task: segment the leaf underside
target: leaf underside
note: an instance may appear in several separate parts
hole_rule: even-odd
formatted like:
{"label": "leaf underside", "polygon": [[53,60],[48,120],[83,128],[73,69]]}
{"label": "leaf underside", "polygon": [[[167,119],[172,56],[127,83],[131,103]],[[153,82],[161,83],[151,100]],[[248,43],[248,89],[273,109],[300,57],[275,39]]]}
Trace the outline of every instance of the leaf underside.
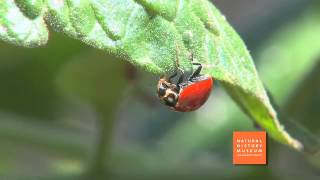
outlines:
{"label": "leaf underside", "polygon": [[79,0],[23,0],[2,0],[0,8],[0,39],[9,43],[21,46],[30,47],[42,46],[48,42],[48,25],[55,31],[61,32],[73,38],[78,39],[89,45],[102,50],[119,58],[123,59],[152,73],[161,74],[175,71],[178,66],[188,71],[192,68],[191,60],[202,63],[204,67],[203,72],[209,74],[216,79],[221,81],[227,91],[249,116],[253,119],[275,139],[296,149],[300,150],[304,147],[300,141],[290,136],[279,123],[277,115],[271,104],[264,88],[258,76],[251,57],[242,40],[216,8],[206,0]]}

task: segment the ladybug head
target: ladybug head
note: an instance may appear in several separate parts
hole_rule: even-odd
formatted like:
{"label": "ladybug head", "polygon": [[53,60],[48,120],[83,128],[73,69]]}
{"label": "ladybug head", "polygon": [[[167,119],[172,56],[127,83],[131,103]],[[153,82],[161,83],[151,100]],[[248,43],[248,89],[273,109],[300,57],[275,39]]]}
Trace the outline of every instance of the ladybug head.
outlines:
{"label": "ladybug head", "polygon": [[167,80],[167,79],[163,77],[159,80],[157,88],[157,93],[160,100],[166,105],[170,107],[174,107],[178,101],[179,93],[179,88],[174,84]]}

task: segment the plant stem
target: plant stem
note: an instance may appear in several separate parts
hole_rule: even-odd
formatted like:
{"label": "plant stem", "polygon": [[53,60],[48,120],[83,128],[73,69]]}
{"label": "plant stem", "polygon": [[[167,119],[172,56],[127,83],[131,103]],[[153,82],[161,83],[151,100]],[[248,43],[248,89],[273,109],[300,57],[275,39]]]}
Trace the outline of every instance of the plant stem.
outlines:
{"label": "plant stem", "polygon": [[97,138],[95,152],[93,156],[92,162],[92,166],[89,172],[89,175],[92,176],[96,177],[101,175],[106,174],[108,164],[108,160],[110,152],[110,147],[112,131],[113,126],[115,118],[114,115],[115,109],[113,108],[107,110],[101,106],[97,106],[96,109],[98,116],[99,116],[97,120]]}

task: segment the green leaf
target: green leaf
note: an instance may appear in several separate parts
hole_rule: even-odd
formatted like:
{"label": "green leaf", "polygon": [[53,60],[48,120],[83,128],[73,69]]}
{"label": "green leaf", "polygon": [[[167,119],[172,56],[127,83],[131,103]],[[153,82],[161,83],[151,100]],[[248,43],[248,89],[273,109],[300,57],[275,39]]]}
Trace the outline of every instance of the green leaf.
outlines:
{"label": "green leaf", "polygon": [[[280,122],[285,125],[286,129],[292,136],[296,137],[303,143],[305,152],[308,152],[308,156],[312,156],[313,162],[318,160],[312,155],[320,150],[320,144],[317,138],[316,133],[318,118],[315,112],[319,112],[316,104],[319,100],[317,94],[319,91],[319,83],[320,77],[317,73],[317,67],[319,70],[320,38],[318,35],[320,31],[319,13],[317,8],[311,8],[293,21],[281,28],[269,38],[261,48],[259,53],[260,59],[260,68],[259,70],[261,77],[270,89],[276,99],[282,106],[283,114]],[[301,128],[301,124],[308,129]],[[291,67],[285,69],[282,67]],[[314,136],[310,134],[313,132]]]}
{"label": "green leaf", "polygon": [[34,19],[40,15],[42,11],[43,5],[43,0],[15,0],[20,9],[28,18],[33,19]]}
{"label": "green leaf", "polygon": [[[70,36],[125,60],[150,72],[160,74],[176,71],[178,65],[185,70],[190,70],[192,66],[190,57],[194,57],[194,61],[202,62],[204,69],[203,73],[208,73],[221,82],[229,93],[248,115],[262,127],[266,129],[271,137],[283,143],[302,150],[303,145],[296,139],[288,134],[278,120],[277,114],[271,104],[264,88],[258,76],[250,55],[241,39],[228,23],[223,15],[210,3],[206,0],[166,0],[162,1],[150,0],[77,0],[57,1],[53,0],[43,1],[43,7],[36,6],[42,13],[31,13],[39,17],[24,16],[18,8],[19,6],[24,13],[29,8],[34,7],[27,1],[15,1],[18,5],[14,4],[13,0],[6,0],[0,10],[0,38],[7,42],[29,47],[42,44],[47,37],[48,31],[44,19],[55,31],[60,31]],[[11,11],[15,11],[18,15],[14,18],[10,16]],[[18,24],[28,24],[27,28],[21,28]],[[29,27],[31,34],[24,33]]]}
{"label": "green leaf", "polygon": [[[35,18],[30,19],[24,15],[18,7],[13,0],[2,0],[0,7],[0,39],[13,44],[23,46],[30,47],[41,46],[47,43],[48,37],[48,31],[45,23],[43,17],[40,16]],[[30,7],[27,2],[23,7]]]}

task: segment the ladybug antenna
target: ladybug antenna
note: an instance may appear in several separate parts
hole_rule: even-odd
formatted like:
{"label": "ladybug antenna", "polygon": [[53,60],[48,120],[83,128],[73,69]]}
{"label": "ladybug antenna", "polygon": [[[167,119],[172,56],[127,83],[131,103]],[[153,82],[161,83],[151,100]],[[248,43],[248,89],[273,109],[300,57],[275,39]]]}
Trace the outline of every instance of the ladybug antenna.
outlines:
{"label": "ladybug antenna", "polygon": [[179,66],[177,69],[177,71],[175,71],[170,77],[169,75],[168,81],[171,82],[172,82],[172,81],[176,76],[177,78],[178,72],[179,70],[179,73],[180,77],[179,77],[177,82],[176,85],[177,85],[183,82],[184,78],[184,72]]}

